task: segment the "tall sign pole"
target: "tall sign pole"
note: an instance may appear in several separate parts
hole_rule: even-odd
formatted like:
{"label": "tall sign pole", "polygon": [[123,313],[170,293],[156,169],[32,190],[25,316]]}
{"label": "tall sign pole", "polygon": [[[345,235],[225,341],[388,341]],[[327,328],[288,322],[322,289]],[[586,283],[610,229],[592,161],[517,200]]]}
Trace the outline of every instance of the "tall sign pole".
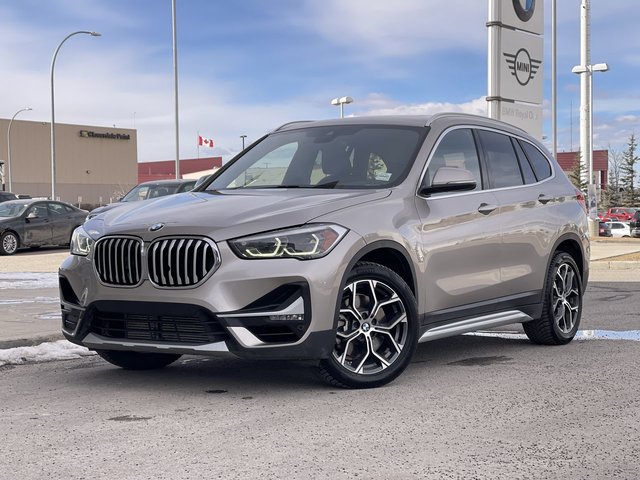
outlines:
{"label": "tall sign pole", "polygon": [[489,0],[488,7],[488,112],[491,118],[501,120],[524,129],[538,139],[542,139],[543,64],[543,37],[544,29],[543,0]]}
{"label": "tall sign pole", "polygon": [[180,179],[179,148],[179,120],[178,97],[178,64],[177,41],[176,14],[176,0],[172,0],[172,31],[173,53],[174,92],[175,114],[175,140],[176,154],[175,163],[176,179]]}

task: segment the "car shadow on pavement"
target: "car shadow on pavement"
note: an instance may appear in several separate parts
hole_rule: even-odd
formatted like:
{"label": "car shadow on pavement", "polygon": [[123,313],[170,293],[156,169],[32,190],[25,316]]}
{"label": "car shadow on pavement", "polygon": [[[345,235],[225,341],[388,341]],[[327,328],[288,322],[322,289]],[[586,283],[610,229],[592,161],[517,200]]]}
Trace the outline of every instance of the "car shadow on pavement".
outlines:
{"label": "car shadow on pavement", "polygon": [[[67,369],[77,382],[99,388],[114,385],[119,389],[158,390],[166,392],[221,394],[232,392],[239,394],[263,391],[288,393],[292,390],[314,392],[337,389],[323,383],[318,375],[317,362],[298,360],[250,360],[227,356],[217,357],[184,356],[170,366],[160,370],[136,371],[124,370],[111,365],[96,356],[81,362],[69,362]],[[544,348],[531,344],[526,340],[463,336],[459,336],[419,345],[409,369],[418,374],[418,370],[424,370],[425,375],[437,375],[440,370],[451,365],[470,366],[482,366],[514,363],[530,349],[539,349],[542,356]],[[408,381],[403,375],[396,382]]]}

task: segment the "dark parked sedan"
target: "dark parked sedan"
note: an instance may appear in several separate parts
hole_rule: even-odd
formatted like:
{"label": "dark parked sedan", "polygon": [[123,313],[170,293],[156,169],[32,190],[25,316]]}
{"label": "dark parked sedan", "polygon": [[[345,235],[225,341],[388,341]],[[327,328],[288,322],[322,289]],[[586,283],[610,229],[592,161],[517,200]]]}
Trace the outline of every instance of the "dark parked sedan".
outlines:
{"label": "dark parked sedan", "polygon": [[0,191],[0,203],[7,201],[18,199],[17,195],[13,193],[4,191]]}
{"label": "dark parked sedan", "polygon": [[74,229],[84,222],[88,212],[74,207],[66,203],[46,200],[11,200],[0,204],[0,255],[9,255],[14,253],[21,247],[36,247],[46,245],[64,245],[69,244]]}

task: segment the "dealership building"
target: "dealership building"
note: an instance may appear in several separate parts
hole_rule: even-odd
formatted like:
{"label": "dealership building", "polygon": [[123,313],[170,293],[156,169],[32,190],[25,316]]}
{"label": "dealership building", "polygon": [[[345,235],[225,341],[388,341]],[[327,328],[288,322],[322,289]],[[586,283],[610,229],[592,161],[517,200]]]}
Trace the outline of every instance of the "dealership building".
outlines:
{"label": "dealership building", "polygon": [[[137,133],[135,129],[114,128],[56,123],[56,195],[60,200],[75,204],[95,205],[119,198],[137,183],[138,177],[137,150]],[[0,162],[4,163],[0,177],[1,189],[8,190],[8,179],[11,174],[11,188],[14,193],[30,195],[34,197],[49,197],[51,193],[51,161],[50,122],[41,122],[14,120],[11,127],[10,138],[11,157],[9,165],[7,135],[9,119],[0,118]]]}

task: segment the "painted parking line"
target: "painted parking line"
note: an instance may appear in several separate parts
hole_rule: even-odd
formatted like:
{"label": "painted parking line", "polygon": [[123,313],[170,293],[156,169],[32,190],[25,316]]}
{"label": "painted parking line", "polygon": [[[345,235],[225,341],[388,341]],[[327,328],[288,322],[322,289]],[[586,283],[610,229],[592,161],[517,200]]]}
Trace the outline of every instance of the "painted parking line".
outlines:
{"label": "painted parking line", "polygon": [[[579,341],[594,340],[613,340],[636,341],[640,341],[640,330],[619,331],[607,330],[597,330],[582,330],[578,331],[574,339]],[[501,332],[471,332],[464,335],[494,338],[499,338],[517,340],[528,340],[528,338],[525,334]]]}

